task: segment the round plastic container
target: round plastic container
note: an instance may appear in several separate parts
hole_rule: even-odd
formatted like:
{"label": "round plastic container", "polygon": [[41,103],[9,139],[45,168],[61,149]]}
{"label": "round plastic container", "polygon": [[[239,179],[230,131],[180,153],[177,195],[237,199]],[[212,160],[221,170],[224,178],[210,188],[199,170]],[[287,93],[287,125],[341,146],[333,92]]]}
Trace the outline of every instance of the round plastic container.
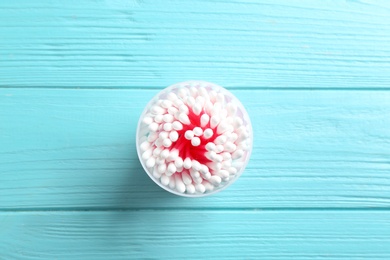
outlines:
{"label": "round plastic container", "polygon": [[190,197],[198,197],[210,195],[225,189],[235,181],[243,172],[248,162],[252,150],[253,136],[251,122],[245,109],[238,99],[231,93],[222,87],[212,83],[201,81],[188,81],[172,85],[158,93],[147,105],[140,117],[137,128],[136,143],[138,156],[143,167],[151,179],[162,188],[176,195]]}

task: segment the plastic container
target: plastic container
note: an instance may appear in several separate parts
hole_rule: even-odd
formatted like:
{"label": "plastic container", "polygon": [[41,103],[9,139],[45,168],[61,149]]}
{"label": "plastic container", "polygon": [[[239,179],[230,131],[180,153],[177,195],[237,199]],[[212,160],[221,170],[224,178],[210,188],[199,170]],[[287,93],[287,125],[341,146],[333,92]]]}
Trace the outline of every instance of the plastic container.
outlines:
{"label": "plastic container", "polygon": [[226,188],[239,178],[247,165],[252,150],[253,140],[252,128],[249,117],[244,107],[235,96],[222,87],[212,83],[201,81],[188,81],[172,85],[158,93],[147,105],[140,117],[137,128],[136,143],[138,156],[145,171],[154,182],[164,189],[174,194],[189,197],[199,197],[213,194]]}

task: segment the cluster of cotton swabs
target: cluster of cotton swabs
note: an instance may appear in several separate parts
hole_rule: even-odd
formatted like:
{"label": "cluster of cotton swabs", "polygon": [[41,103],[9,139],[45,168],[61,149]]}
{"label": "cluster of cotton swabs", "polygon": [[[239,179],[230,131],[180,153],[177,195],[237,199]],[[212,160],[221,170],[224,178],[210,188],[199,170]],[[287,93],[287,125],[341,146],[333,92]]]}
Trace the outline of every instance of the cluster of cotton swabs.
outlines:
{"label": "cluster of cotton swabs", "polygon": [[243,164],[244,158],[249,148],[249,130],[237,112],[238,108],[231,98],[215,90],[204,87],[183,87],[173,90],[164,97],[155,102],[143,119],[143,135],[140,139],[140,147],[142,154],[142,158],[155,179],[165,186],[180,193],[199,194],[212,191],[224,185],[233,179]]}

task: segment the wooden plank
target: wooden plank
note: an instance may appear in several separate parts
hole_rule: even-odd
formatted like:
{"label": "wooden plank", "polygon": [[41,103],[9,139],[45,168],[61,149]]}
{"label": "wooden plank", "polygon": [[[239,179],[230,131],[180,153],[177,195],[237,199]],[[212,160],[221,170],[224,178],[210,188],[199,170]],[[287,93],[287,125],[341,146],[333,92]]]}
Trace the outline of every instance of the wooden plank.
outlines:
{"label": "wooden plank", "polygon": [[2,233],[0,237],[0,256],[5,259],[156,259],[282,259],[390,259],[390,214],[386,211],[353,211],[349,212],[319,211],[310,212],[278,211],[265,212],[259,211],[182,211],[120,211],[98,212],[46,212],[0,213],[0,225]]}
{"label": "wooden plank", "polygon": [[259,1],[247,0],[225,1],[129,1],[125,0],[111,1],[52,1],[43,3],[36,0],[17,5],[12,0],[2,0],[0,4],[0,87],[116,88],[163,87],[176,82],[191,79],[201,79],[215,82],[231,88],[353,88],[389,88],[390,72],[390,1],[314,1],[267,0]]}
{"label": "wooden plank", "polygon": [[141,168],[135,151],[135,131],[138,117],[149,99],[156,94],[155,90],[78,90],[0,89],[0,208],[5,210],[16,209],[43,209],[47,208],[66,209],[151,208],[297,208],[390,207],[390,163],[390,92],[378,91],[232,91],[246,106],[253,121],[255,142],[253,154],[247,169],[239,180],[226,190],[212,197],[195,199],[181,198],[169,194],[153,183]]}

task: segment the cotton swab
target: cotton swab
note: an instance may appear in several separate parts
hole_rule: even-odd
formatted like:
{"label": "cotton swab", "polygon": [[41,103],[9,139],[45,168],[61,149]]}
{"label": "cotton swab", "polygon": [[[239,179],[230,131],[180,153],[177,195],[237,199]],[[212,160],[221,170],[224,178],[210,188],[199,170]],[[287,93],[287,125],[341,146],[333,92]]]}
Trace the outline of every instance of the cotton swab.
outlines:
{"label": "cotton swab", "polygon": [[142,164],[151,178],[162,187],[173,193],[184,196],[196,197],[210,194],[218,191],[226,187],[238,178],[244,169],[248,161],[252,146],[252,132],[249,117],[240,102],[229,92],[221,87],[211,83],[200,81],[190,81],[176,84],[164,90],[151,101],[141,116],[137,131],[137,150]]}

